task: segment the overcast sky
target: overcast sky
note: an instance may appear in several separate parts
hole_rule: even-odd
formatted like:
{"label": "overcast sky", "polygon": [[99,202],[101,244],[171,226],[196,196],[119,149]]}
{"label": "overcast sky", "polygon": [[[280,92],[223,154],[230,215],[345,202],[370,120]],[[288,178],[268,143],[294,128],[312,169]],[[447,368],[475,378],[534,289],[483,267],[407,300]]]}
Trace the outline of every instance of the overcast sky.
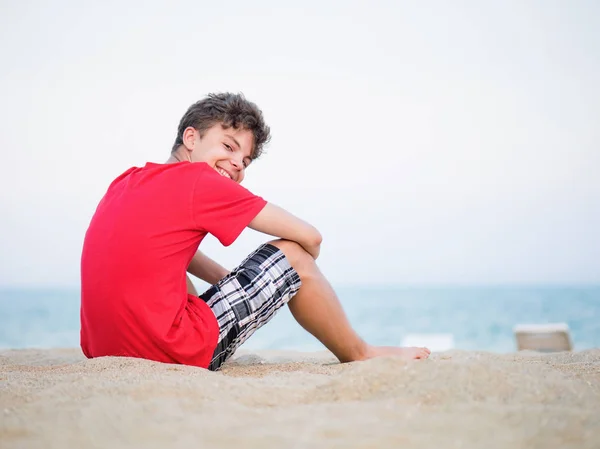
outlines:
{"label": "overcast sky", "polygon": [[[600,282],[600,7],[596,1],[400,2],[285,2],[271,1],[186,2],[56,1],[50,2],[0,2],[0,211],[0,285],[78,286],[82,237],[98,202],[111,180],[129,167],[167,160],[179,119],[190,104],[212,91],[240,91],[261,107],[274,135],[265,155],[250,167],[244,186],[316,225],[324,237],[320,266],[335,284],[544,283]],[[224,249],[210,237],[201,248],[230,269],[266,237],[247,230],[233,246]]]}

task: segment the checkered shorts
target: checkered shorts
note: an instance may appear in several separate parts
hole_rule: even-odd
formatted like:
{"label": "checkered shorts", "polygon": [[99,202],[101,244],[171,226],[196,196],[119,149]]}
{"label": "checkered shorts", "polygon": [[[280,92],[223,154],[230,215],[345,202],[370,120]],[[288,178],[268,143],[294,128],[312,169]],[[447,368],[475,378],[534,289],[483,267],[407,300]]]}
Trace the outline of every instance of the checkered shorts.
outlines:
{"label": "checkered shorts", "polygon": [[209,306],[216,316],[220,329],[219,340],[208,369],[216,370],[258,329],[270,320],[278,309],[288,302],[298,291],[301,285],[299,276],[279,248],[269,244],[264,244],[247,257],[239,266],[200,296]]}

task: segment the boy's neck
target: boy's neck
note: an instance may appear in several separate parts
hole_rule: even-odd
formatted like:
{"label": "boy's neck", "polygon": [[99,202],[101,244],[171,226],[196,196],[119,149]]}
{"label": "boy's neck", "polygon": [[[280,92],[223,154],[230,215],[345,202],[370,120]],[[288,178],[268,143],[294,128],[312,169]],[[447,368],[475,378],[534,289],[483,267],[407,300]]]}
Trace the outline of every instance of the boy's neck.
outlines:
{"label": "boy's neck", "polygon": [[172,152],[169,158],[166,162],[167,164],[172,163],[176,163],[180,162],[187,161],[191,162],[190,158],[186,156],[188,156],[188,155],[181,151],[181,147],[176,150],[176,151]]}

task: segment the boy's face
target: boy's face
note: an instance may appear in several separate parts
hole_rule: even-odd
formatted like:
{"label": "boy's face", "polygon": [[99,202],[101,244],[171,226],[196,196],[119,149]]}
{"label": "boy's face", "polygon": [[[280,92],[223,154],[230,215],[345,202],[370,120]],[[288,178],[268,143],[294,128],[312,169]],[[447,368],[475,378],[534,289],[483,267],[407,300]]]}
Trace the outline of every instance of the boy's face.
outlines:
{"label": "boy's face", "polygon": [[223,176],[227,177],[240,184],[245,177],[245,170],[251,161],[250,157],[254,141],[253,133],[246,129],[223,128],[220,122],[205,131],[204,136],[200,138],[200,133],[192,127],[186,129],[184,133],[184,144],[191,153],[191,162],[205,162]]}

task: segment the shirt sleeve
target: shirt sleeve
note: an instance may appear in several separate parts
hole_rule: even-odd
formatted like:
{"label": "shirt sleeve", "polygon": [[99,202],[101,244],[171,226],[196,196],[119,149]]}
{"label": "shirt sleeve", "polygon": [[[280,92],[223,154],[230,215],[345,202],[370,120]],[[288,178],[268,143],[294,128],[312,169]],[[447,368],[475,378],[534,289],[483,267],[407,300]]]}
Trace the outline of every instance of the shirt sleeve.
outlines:
{"label": "shirt sleeve", "polygon": [[192,217],[197,227],[213,235],[225,246],[231,245],[248,225],[268,203],[262,198],[254,194],[235,182],[218,174],[209,168],[200,173],[195,183],[193,192]]}

